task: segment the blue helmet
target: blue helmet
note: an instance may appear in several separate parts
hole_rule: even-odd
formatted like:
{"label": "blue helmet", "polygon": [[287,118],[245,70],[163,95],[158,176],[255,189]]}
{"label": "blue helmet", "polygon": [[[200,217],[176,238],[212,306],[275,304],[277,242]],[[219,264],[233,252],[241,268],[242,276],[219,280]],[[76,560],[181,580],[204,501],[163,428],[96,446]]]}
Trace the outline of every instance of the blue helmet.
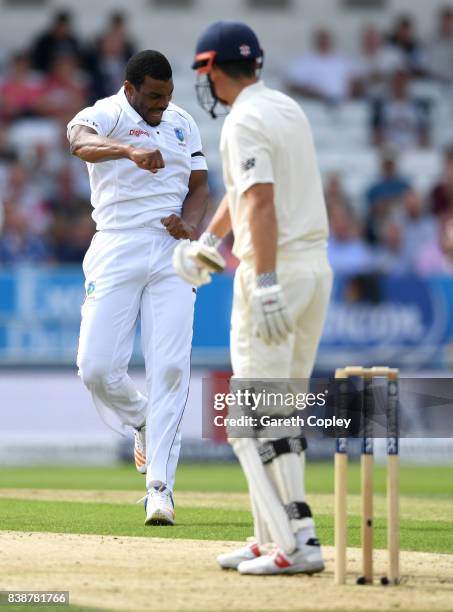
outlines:
{"label": "blue helmet", "polygon": [[251,28],[244,23],[229,21],[219,21],[210,25],[201,35],[196,46],[195,59],[191,67],[198,72],[198,81],[196,85],[197,97],[200,104],[214,119],[217,115],[214,109],[219,101],[209,74],[213,64],[221,64],[226,62],[255,61],[257,70],[262,67],[263,53],[257,37]]}
{"label": "blue helmet", "polygon": [[244,23],[231,21],[219,21],[212,24],[203,32],[198,41],[195,54],[195,60],[192,65],[192,68],[197,70],[200,74],[208,72],[212,64],[232,61],[255,60],[260,61],[263,57],[263,52],[261,48],[257,37],[251,28]]}

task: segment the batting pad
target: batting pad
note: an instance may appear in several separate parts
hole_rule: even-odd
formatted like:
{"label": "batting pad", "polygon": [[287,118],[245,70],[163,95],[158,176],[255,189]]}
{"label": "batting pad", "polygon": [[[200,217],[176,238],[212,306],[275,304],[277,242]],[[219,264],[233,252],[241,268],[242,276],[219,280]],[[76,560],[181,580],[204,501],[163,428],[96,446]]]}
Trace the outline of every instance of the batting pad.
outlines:
{"label": "batting pad", "polygon": [[294,533],[305,527],[314,527],[314,522],[312,516],[301,516],[296,512],[288,511],[305,500],[304,473],[305,469],[305,453],[285,453],[274,458],[272,462],[266,465],[266,469],[270,471],[279,495],[288,513],[292,529]]}
{"label": "batting pad", "polygon": [[277,494],[258,453],[257,446],[257,441],[249,438],[234,438],[229,440],[242,468],[247,480],[250,494],[253,499],[253,503],[257,505],[270,533],[272,542],[281,548],[288,555],[296,549],[296,542],[287,512]]}

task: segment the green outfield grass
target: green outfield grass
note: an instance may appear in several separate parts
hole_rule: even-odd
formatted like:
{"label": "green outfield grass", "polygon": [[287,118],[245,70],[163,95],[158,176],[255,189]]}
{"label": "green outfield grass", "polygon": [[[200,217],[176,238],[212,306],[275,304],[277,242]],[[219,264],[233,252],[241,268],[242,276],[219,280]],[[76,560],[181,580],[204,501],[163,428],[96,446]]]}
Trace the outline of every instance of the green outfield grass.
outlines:
{"label": "green outfield grass", "polygon": [[[114,467],[32,467],[0,468],[0,488],[84,489],[89,490],[137,490],[143,487],[144,479],[131,465]],[[180,491],[221,492],[243,492],[247,490],[245,479],[239,466],[233,462],[224,464],[181,464],[178,470],[176,488]],[[431,496],[453,500],[453,467],[402,466],[400,472],[401,495],[407,496],[424,497]],[[333,493],[333,463],[327,462],[312,463],[308,461],[306,471],[306,488],[309,493]],[[360,489],[359,464],[355,461],[350,463],[348,489],[350,493],[359,493]],[[385,493],[386,466],[375,466],[375,489],[377,493]]]}
{"label": "green outfield grass", "polygon": [[[84,502],[66,502],[36,501],[12,499],[0,499],[1,528],[5,530],[36,531],[63,533],[77,533],[120,536],[163,537],[183,539],[220,540],[232,541],[243,540],[252,533],[252,523],[250,514],[246,511],[185,507],[177,509],[177,524],[173,527],[143,527],[144,512],[142,507],[132,505]],[[401,548],[407,550],[453,553],[453,521],[428,521],[406,520],[402,522],[401,539]],[[333,517],[329,515],[316,514],[317,533],[324,544],[333,544]],[[348,527],[349,546],[360,546],[360,517],[351,515]],[[385,520],[376,518],[375,525],[375,548],[386,548]]]}
{"label": "green outfield grass", "polygon": [[[143,527],[143,506],[133,504],[68,501],[46,501],[14,498],[14,491],[9,491],[7,498],[0,498],[0,528],[5,530],[40,531],[110,535],[228,540],[241,540],[251,534],[252,522],[249,512],[211,507],[177,507],[178,524],[173,527]],[[429,500],[430,505],[437,501],[445,507],[447,499],[452,501],[451,520],[448,513],[439,520],[430,520],[430,516],[418,516],[416,511],[413,518],[403,520],[401,527],[401,548],[408,550],[453,553],[453,472],[451,468],[403,467],[401,471],[401,496],[414,500]],[[144,479],[128,466],[113,468],[19,468],[0,469],[0,488],[9,489],[139,490],[144,487]],[[219,492],[245,492],[246,486],[241,471],[236,464],[181,465],[178,472],[177,491]],[[333,469],[330,463],[312,463],[307,466],[307,492],[314,494],[331,494],[333,490]],[[333,516],[329,514],[316,514],[318,534],[324,544],[333,544]],[[358,546],[360,542],[360,517],[353,514],[350,518],[349,545]],[[377,518],[375,524],[375,541],[378,548],[386,548],[385,519]],[[351,494],[359,492],[359,469],[357,464],[351,464],[349,490]],[[377,495],[385,493],[385,468],[377,465],[375,473]]]}

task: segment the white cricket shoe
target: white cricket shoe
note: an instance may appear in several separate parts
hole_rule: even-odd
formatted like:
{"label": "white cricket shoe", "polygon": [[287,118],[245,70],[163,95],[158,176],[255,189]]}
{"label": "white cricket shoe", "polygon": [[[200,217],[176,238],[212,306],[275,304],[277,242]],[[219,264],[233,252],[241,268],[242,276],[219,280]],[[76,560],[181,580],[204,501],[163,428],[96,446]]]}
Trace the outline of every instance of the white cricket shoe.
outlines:
{"label": "white cricket shoe", "polygon": [[277,548],[269,554],[260,556],[255,559],[241,562],[237,568],[240,574],[266,575],[302,573],[311,574],[324,571],[324,564],[319,541],[315,538],[311,538],[307,543],[293,553],[287,555]]}
{"label": "white cricket shoe", "polygon": [[243,547],[227,553],[221,554],[217,557],[217,560],[222,569],[237,569],[239,564],[243,561],[253,560],[263,554],[262,550],[256,541],[251,537],[251,541]]}
{"label": "white cricket shoe", "polygon": [[174,504],[171,492],[164,484],[159,485],[151,488],[144,500],[145,511],[146,511],[145,525],[174,525],[175,521],[175,517]]}
{"label": "white cricket shoe", "polygon": [[135,429],[134,434],[134,458],[137,471],[142,474],[146,474],[147,469],[146,450],[146,425],[144,425],[139,429]]}

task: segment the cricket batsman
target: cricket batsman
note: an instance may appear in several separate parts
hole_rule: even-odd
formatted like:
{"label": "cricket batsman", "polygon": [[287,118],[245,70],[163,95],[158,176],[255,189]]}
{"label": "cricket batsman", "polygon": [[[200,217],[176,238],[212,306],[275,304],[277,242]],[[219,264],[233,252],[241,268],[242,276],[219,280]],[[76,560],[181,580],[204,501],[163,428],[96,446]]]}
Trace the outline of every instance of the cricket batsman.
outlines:
{"label": "cricket batsman", "polygon": [[[86,295],[83,306],[77,362],[81,379],[91,393],[95,405],[104,420],[135,428],[135,463],[139,472],[146,474],[145,525],[174,524],[175,514],[172,494],[181,441],[180,428],[188,393],[195,292],[175,272],[172,263],[173,250],[178,241],[192,236],[205,212],[207,201],[207,169],[197,125],[189,114],[171,102],[173,90],[172,70],[167,58],[157,51],[145,50],[131,57],[127,65],[124,85],[118,93],[80,111],[68,125],[68,136],[72,153],[87,162],[97,231],[83,261]],[[141,340],[145,361],[147,384],[146,396],[139,392],[127,373],[138,319],[141,323]]]}
{"label": "cricket batsman", "polygon": [[[199,103],[215,117],[218,101],[232,108],[223,125],[220,144],[226,193],[206,231],[197,242],[183,241],[176,247],[173,260],[177,273],[193,286],[209,282],[211,273],[222,270],[224,263],[217,249],[224,236],[232,230],[234,234],[234,253],[241,261],[235,275],[230,347],[234,379],[308,379],[311,375],[330,296],[332,276],[326,253],[328,226],[321,181],[310,127],[305,115],[297,103],[280,92],[267,88],[258,76],[264,54],[254,32],[246,24],[222,21],[208,27],[198,41],[193,67],[198,73],[197,91]],[[218,561],[222,568],[236,568],[242,574],[316,573],[325,569],[311,511],[305,500],[304,471],[305,439],[301,436],[282,438],[233,438],[230,442],[247,478],[254,520],[254,539],[238,550],[219,556]],[[265,544],[274,543],[271,551]]]}

